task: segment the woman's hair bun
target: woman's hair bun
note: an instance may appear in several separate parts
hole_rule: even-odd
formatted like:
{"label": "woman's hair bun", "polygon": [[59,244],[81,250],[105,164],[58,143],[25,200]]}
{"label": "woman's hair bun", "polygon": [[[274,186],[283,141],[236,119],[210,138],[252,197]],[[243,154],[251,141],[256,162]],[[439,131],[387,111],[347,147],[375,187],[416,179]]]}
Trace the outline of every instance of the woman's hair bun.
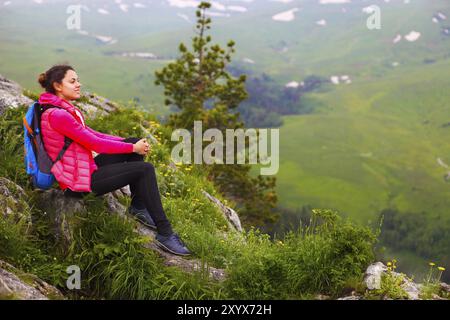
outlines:
{"label": "woman's hair bun", "polygon": [[39,76],[38,81],[43,88],[46,88],[47,86],[47,82],[46,73],[41,73]]}
{"label": "woman's hair bun", "polygon": [[60,83],[61,85],[63,78],[64,80],[65,75],[68,70],[74,70],[71,66],[67,65],[55,65],[45,72],[41,73],[38,78],[38,81],[40,84],[45,90],[47,92],[54,94],[56,94],[55,88],[53,86],[54,82]]}

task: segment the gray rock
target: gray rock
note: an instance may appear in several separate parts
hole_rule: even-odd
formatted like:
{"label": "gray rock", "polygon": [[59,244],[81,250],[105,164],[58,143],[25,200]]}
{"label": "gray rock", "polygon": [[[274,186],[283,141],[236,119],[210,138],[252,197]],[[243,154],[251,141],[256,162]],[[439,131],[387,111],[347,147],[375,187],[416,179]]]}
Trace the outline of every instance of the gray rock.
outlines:
{"label": "gray rock", "polygon": [[109,212],[118,214],[122,216],[124,216],[126,212],[127,208],[120,203],[117,199],[118,198],[114,197],[112,193],[107,193],[109,194],[104,195]]}
{"label": "gray rock", "polygon": [[203,194],[220,209],[229,225],[230,226],[235,230],[239,232],[243,231],[239,217],[237,213],[231,208],[226,206],[217,199],[205,191],[202,191]]}
{"label": "gray rock", "polygon": [[196,259],[187,259],[167,252],[158,247],[153,240],[156,236],[156,232],[144,226],[145,225],[138,224],[137,229],[138,233],[142,235],[147,237],[152,240],[144,244],[144,246],[157,252],[160,256],[164,258],[164,264],[168,266],[173,266],[177,267],[186,272],[190,272],[199,271],[203,269],[207,271],[211,279],[218,281],[223,281],[226,279],[226,275],[225,270],[208,266],[208,264],[202,262]]}
{"label": "gray rock", "polygon": [[441,290],[446,291],[444,292],[450,293],[450,285],[442,282],[443,283],[440,283]]}
{"label": "gray rock", "polygon": [[87,103],[76,103],[76,106],[83,111],[85,115],[89,118],[93,119],[99,116],[104,116],[108,114],[106,112],[91,104]]}
{"label": "gray rock", "polygon": [[87,117],[93,119],[99,116],[105,116],[110,113],[118,110],[118,106],[113,103],[107,99],[98,95],[87,92],[83,92],[81,97],[83,102],[75,102],[75,105],[79,108],[85,113]]}
{"label": "gray rock", "polygon": [[432,294],[432,299],[435,300],[448,300],[448,299],[441,297],[440,296],[436,294]]}
{"label": "gray rock", "polygon": [[[381,276],[389,270],[384,264],[380,262],[376,262],[368,267],[365,274],[364,281],[366,285],[368,290],[381,289]],[[405,275],[397,272],[392,272],[392,275],[396,277],[401,277],[402,281],[400,287],[405,291],[408,296],[408,300],[420,300],[420,296],[422,285],[414,282]]]}
{"label": "gray rock", "polygon": [[[401,275],[400,276],[403,276],[403,282],[401,286],[406,292],[408,295],[408,299],[411,300],[420,300],[420,297],[419,297],[421,290],[421,285],[419,284],[417,284],[406,278],[405,276]],[[397,273],[395,273],[395,274],[399,276],[399,274]]]}
{"label": "gray rock", "polygon": [[367,289],[371,290],[380,289],[381,287],[381,278],[382,274],[388,270],[386,266],[382,263],[381,262],[377,262],[375,263],[370,265],[367,269],[364,276],[364,282],[367,288]]}
{"label": "gray rock", "polygon": [[354,295],[350,296],[339,298],[336,300],[359,300],[363,299],[359,296],[355,296]]}
{"label": "gray rock", "polygon": [[43,281],[35,276],[30,274],[25,274],[4,261],[0,260],[0,299],[13,299],[36,300],[63,299],[63,296],[59,290]]}
{"label": "gray rock", "polygon": [[404,281],[402,285],[403,290],[405,290],[408,295],[410,301],[411,300],[420,300],[419,296],[420,294],[421,285],[413,282],[409,280],[404,278]]}
{"label": "gray rock", "polygon": [[76,213],[82,213],[86,212],[86,208],[82,201],[78,198],[64,196],[63,191],[54,189],[45,191],[35,190],[38,194],[37,201],[37,206],[42,209],[44,216],[45,214],[52,225],[51,227],[57,241],[61,243],[63,248],[68,249],[73,239],[73,229],[71,223]]}
{"label": "gray rock", "polygon": [[0,215],[5,216],[12,216],[16,221],[23,220],[30,224],[31,222],[31,211],[29,206],[27,202],[27,197],[25,192],[20,186],[6,178],[0,176]]}
{"label": "gray rock", "polygon": [[27,97],[22,94],[22,89],[19,84],[4,77],[0,74],[0,113],[1,115],[6,108],[16,108],[21,105],[28,105],[34,101]]}
{"label": "gray rock", "polygon": [[128,185],[124,187],[114,191],[111,193],[115,196],[114,197],[118,198],[126,196],[131,197],[131,192],[129,187]]}

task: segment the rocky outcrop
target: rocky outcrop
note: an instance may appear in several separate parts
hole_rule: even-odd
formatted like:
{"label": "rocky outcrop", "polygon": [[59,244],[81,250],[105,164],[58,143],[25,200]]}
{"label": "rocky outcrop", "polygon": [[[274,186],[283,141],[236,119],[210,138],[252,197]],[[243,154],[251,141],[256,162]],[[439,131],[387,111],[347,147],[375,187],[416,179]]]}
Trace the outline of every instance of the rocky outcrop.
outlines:
{"label": "rocky outcrop", "polygon": [[21,105],[27,105],[33,102],[32,100],[22,94],[22,88],[17,83],[6,78],[0,75],[0,116],[6,108],[16,108]]}
{"label": "rocky outcrop", "polygon": [[217,208],[221,211],[232,230],[237,230],[235,231],[241,232],[243,231],[239,217],[237,213],[231,208],[226,206],[216,198],[211,195],[205,191],[202,191],[206,198],[215,204]]}
{"label": "rocky outcrop", "polygon": [[0,260],[0,300],[5,299],[43,300],[54,299],[64,299],[64,297],[58,289],[52,286],[33,275],[24,273],[4,261]]}
{"label": "rocky outcrop", "polygon": [[[73,238],[74,226],[74,218],[77,213],[82,213],[87,211],[87,206],[84,199],[75,197],[65,196],[62,191],[55,189],[42,192],[38,197],[38,206],[46,209],[45,213],[52,225],[53,231],[57,239],[63,247],[67,249],[70,245]],[[156,245],[154,241],[156,232],[137,222],[135,231],[140,235],[148,238],[148,241],[143,245],[146,247],[157,252],[163,258],[164,262],[167,266],[175,266],[187,272],[199,271],[205,268],[207,269],[211,278],[218,281],[224,280],[226,276],[224,270],[204,265],[196,259],[188,259],[165,252]],[[133,217],[128,215],[125,208],[111,192],[103,196],[105,200],[108,211],[112,214],[117,214],[121,216],[125,219],[133,219]],[[125,189],[124,193],[128,192]]]}
{"label": "rocky outcrop", "polygon": [[[389,275],[401,280],[399,282],[399,287],[406,295],[403,299],[410,300],[422,300],[421,293],[422,295],[423,284],[419,284],[414,282],[405,275],[391,270],[381,262],[377,262],[368,266],[364,275],[363,283],[365,287],[365,293],[353,291],[351,295],[337,299],[340,300],[361,300],[371,296],[373,298],[378,295],[377,290],[382,289],[383,276]],[[445,283],[440,283],[439,285],[441,293],[448,296],[450,292],[450,286]],[[433,293],[430,297],[434,300],[448,300],[443,297]],[[390,300],[393,298],[384,294],[380,299]]]}
{"label": "rocky outcrop", "polygon": [[196,259],[186,259],[179,256],[174,255],[162,250],[157,246],[153,240],[157,234],[152,230],[144,226],[145,225],[138,224],[137,231],[140,235],[147,236],[152,240],[143,245],[144,246],[157,252],[164,260],[164,264],[167,266],[175,266],[187,272],[192,272],[199,271],[205,268],[211,278],[217,281],[221,281],[225,280],[226,276],[225,270],[209,266],[206,264],[202,265],[202,262]]}
{"label": "rocky outcrop", "polygon": [[[0,113],[1,115],[6,108],[16,108],[22,105],[28,105],[32,103],[32,99],[23,94],[23,90],[19,84],[0,75]],[[84,111],[87,117],[94,118],[101,115],[105,115],[118,109],[117,105],[105,98],[88,92],[83,92],[79,102],[75,103],[80,109]]]}
{"label": "rocky outcrop", "polygon": [[381,287],[381,282],[382,274],[388,270],[386,266],[382,263],[381,262],[377,262],[375,263],[370,265],[367,269],[364,276],[364,281],[368,290],[373,290],[380,289]]}
{"label": "rocky outcrop", "polygon": [[110,113],[118,110],[118,106],[106,98],[87,92],[83,92],[80,100],[74,104],[81,109],[85,114],[89,118],[95,118],[99,116],[104,116]]}
{"label": "rocky outcrop", "polygon": [[18,185],[4,177],[0,177],[0,216],[13,218],[16,222],[20,220],[24,220],[28,223],[31,223],[31,211],[26,199],[26,195],[24,190]]}
{"label": "rocky outcrop", "polygon": [[381,289],[382,276],[388,272],[390,272],[392,276],[396,277],[400,277],[402,280],[400,287],[405,291],[407,295],[409,300],[420,300],[419,296],[421,291],[421,285],[415,283],[402,274],[398,273],[394,271],[389,271],[388,267],[381,262],[377,262],[372,264],[367,268],[364,279],[364,282],[368,290],[377,290]]}
{"label": "rocky outcrop", "polygon": [[[87,204],[83,198],[67,196],[60,190],[52,189],[45,191],[35,190],[34,195],[37,207],[46,209],[41,213],[46,215],[56,240],[62,248],[68,249],[72,241],[75,227],[75,216],[79,213],[87,212]],[[0,260],[0,299],[25,299],[29,300],[58,299],[64,299],[63,295],[54,287],[48,284],[31,274],[27,274]],[[209,266],[196,259],[188,259],[165,252],[154,243],[156,232],[136,222],[136,232],[149,240],[143,244],[146,248],[156,251],[163,259],[165,265],[177,267],[187,272],[206,270],[212,279],[218,281],[223,281],[226,275],[224,270]],[[23,189],[13,182],[5,178],[0,178],[0,215],[11,217],[17,220],[24,219],[31,224],[30,211],[26,201],[27,197]],[[129,193],[129,188],[124,188],[103,196],[108,212],[119,215],[126,219],[134,219],[126,213],[126,208],[115,198]]]}

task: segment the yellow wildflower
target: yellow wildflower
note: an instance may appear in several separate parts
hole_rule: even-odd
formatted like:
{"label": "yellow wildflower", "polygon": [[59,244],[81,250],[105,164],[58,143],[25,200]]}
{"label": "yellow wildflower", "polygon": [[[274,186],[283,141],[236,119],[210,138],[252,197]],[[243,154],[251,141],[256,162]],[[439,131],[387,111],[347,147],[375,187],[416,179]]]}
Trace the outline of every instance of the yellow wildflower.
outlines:
{"label": "yellow wildflower", "polygon": [[438,270],[441,271],[445,271],[445,268],[443,267],[438,267]]}
{"label": "yellow wildflower", "polygon": [[435,266],[435,263],[431,262],[428,264],[431,266]]}

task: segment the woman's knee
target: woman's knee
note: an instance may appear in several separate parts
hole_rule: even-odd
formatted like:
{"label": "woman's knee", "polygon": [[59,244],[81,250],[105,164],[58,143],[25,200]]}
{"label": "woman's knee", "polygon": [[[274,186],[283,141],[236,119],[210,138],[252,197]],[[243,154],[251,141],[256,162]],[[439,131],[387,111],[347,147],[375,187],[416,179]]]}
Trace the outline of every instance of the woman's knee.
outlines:
{"label": "woman's knee", "polygon": [[135,144],[136,143],[140,140],[141,140],[141,138],[131,137],[124,139],[123,142],[131,143]]}
{"label": "woman's knee", "polygon": [[[128,162],[137,161],[144,161],[144,156],[134,152],[130,154],[129,153],[127,160]],[[141,140],[140,138],[131,137],[123,140],[123,142],[132,143],[134,144]]]}
{"label": "woman's knee", "polygon": [[144,162],[143,165],[145,169],[145,170],[153,172],[155,171],[155,168],[153,164],[149,162]]}

